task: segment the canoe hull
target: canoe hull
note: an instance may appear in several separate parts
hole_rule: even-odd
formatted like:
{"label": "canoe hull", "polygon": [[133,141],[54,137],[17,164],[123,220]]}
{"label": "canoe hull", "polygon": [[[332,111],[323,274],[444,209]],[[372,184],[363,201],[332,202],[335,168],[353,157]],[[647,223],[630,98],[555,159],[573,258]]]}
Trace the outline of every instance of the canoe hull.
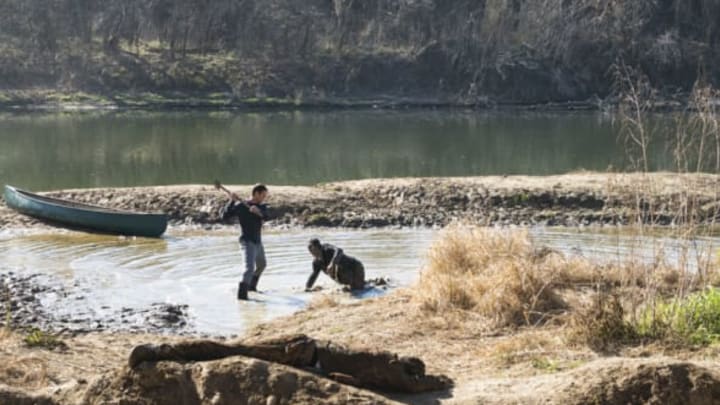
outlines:
{"label": "canoe hull", "polygon": [[150,237],[158,237],[164,233],[167,227],[167,216],[163,214],[151,214],[127,212],[107,209],[41,196],[9,186],[5,186],[4,195],[7,206],[27,215],[76,228],[86,229],[97,232],[115,234]]}

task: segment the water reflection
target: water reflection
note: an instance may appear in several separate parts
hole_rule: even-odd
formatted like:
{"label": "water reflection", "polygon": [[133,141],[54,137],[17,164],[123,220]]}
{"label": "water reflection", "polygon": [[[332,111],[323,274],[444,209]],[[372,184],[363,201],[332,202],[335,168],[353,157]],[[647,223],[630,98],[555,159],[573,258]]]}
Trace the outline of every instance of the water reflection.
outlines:
{"label": "water reflection", "polygon": [[609,119],[601,114],[544,114],[512,111],[498,112],[401,111],[337,111],[331,112],[204,113],[200,112],[140,113],[0,114],[0,182],[38,190],[78,187],[205,183],[219,177],[233,183],[309,184],[326,181],[375,177],[484,175],[491,174],[557,174],[579,169],[604,170],[618,159],[616,137]]}

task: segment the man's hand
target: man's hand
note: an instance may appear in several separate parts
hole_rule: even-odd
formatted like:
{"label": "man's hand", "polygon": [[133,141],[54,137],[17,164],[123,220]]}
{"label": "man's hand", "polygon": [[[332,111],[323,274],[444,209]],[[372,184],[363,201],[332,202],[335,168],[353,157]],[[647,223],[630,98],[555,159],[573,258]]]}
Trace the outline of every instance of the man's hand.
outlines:
{"label": "man's hand", "polygon": [[251,207],[250,205],[249,211],[254,214],[260,216],[262,216],[262,213],[258,207],[254,205],[252,205]]}

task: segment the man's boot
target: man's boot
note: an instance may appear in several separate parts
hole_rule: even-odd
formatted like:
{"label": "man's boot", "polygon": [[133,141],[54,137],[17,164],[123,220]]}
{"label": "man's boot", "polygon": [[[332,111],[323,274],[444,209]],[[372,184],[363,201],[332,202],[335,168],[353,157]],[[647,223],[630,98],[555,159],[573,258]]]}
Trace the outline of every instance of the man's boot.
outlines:
{"label": "man's boot", "polygon": [[240,282],[239,285],[238,289],[237,298],[239,300],[248,300],[248,286],[244,282]]}
{"label": "man's boot", "polygon": [[259,281],[259,275],[254,275],[252,279],[251,283],[248,290],[250,291],[257,292],[257,285]]}

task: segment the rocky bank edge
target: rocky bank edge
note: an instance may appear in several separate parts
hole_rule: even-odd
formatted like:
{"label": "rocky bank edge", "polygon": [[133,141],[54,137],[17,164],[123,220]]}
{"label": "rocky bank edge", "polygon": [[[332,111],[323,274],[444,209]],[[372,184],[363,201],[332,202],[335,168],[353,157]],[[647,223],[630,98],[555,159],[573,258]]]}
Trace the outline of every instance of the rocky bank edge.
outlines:
{"label": "rocky bank edge", "polygon": [[[614,225],[635,222],[640,206],[645,220],[667,226],[678,221],[678,213],[688,208],[696,208],[701,221],[714,224],[719,215],[720,176],[707,174],[682,175],[671,173],[633,174],[599,173],[574,173],[555,176],[496,176],[480,177],[379,179],[328,183],[315,186],[270,186],[272,219],[270,226],[373,228],[391,226],[443,226],[455,220],[464,220],[489,225],[536,225],[551,226]],[[43,193],[50,196],[125,210],[167,213],[173,226],[194,225],[209,228],[222,223],[219,213],[227,198],[209,185],[179,185],[171,186],[63,190]],[[17,214],[5,206],[0,204],[0,229],[44,227],[39,221]],[[250,186],[228,186],[242,196],[249,195]]]}

